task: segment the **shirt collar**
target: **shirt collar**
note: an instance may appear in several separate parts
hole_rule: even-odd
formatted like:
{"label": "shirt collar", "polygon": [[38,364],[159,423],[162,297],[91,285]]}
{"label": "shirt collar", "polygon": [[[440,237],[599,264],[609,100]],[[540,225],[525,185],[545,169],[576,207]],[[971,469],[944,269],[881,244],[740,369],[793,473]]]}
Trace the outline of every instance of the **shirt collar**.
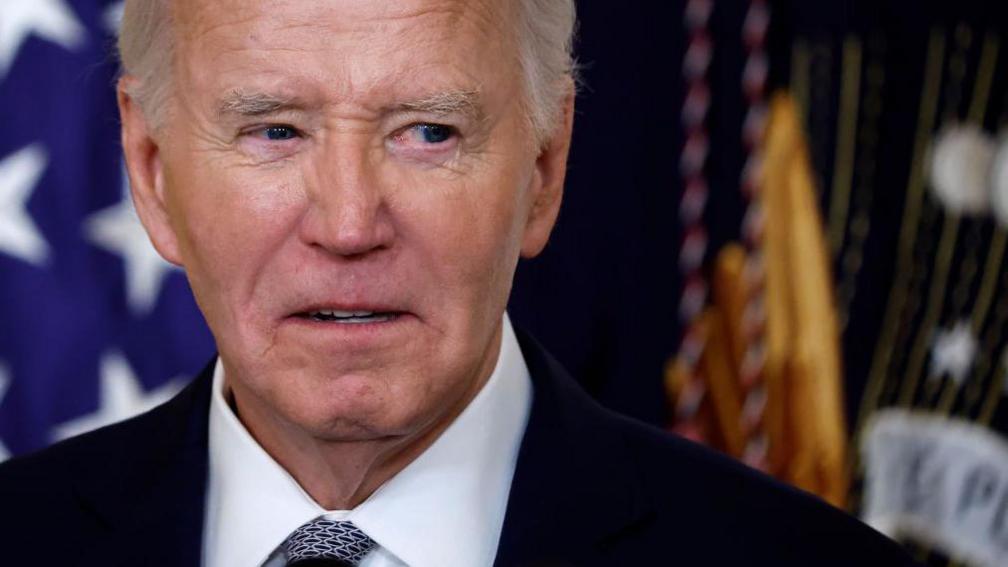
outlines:
{"label": "shirt collar", "polygon": [[209,428],[210,484],[208,493],[206,559],[210,567],[261,565],[293,530],[321,514],[350,520],[390,553],[412,567],[449,567],[493,564],[518,453],[530,409],[532,393],[529,374],[509,320],[505,314],[500,353],[494,370],[481,391],[428,449],[352,511],[324,511],[252,437],[234,414],[224,398],[223,368],[219,360],[215,369]]}

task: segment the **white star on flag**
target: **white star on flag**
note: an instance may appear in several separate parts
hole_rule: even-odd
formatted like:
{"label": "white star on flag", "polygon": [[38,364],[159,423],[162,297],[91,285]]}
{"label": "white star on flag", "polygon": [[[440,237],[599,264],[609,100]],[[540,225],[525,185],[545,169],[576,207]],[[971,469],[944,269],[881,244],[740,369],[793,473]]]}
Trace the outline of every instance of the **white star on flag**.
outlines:
{"label": "white star on flag", "polygon": [[[0,403],[2,403],[9,385],[8,373],[5,366],[0,365]],[[0,442],[0,462],[1,462],[10,458],[10,453],[1,440]]]}
{"label": "white star on flag", "polygon": [[132,310],[139,314],[148,313],[156,304],[164,278],[174,267],[163,259],[154,248],[136,213],[129,190],[128,178],[123,171],[122,201],[116,205],[93,214],[86,222],[85,229],[90,240],[97,245],[123,257],[126,276],[127,300]]}
{"label": "white star on flag", "polygon": [[931,369],[930,376],[936,378],[948,374],[957,384],[961,384],[969,374],[975,359],[978,348],[978,344],[968,321],[959,321],[951,330],[939,329],[934,339],[932,351]]}
{"label": "white star on flag", "polygon": [[49,248],[27,211],[27,203],[36,185],[47,166],[48,159],[45,150],[38,143],[20,150],[4,159],[0,164],[0,253],[4,253],[37,266],[44,266],[47,260]]}
{"label": "white star on flag", "polygon": [[166,401],[180,391],[184,384],[181,379],[175,379],[151,392],[144,392],[143,387],[126,359],[121,354],[113,352],[102,357],[100,368],[99,407],[96,412],[59,425],[55,428],[54,436],[57,441],[129,418],[148,410]]}
{"label": "white star on flag", "polygon": [[34,34],[42,38],[58,44],[69,50],[75,49],[86,41],[86,30],[78,21],[72,10],[61,0],[1,0],[0,5],[0,81],[6,76],[22,44],[29,35]]}

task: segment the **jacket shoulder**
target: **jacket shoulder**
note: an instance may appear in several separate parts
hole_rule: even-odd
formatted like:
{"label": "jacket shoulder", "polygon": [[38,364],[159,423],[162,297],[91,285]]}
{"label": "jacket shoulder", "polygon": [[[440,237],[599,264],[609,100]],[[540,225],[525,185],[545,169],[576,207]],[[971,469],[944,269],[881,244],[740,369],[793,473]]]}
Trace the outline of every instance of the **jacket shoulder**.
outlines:
{"label": "jacket shoulder", "polygon": [[139,458],[158,420],[157,409],[139,416],[64,440],[42,450],[14,458],[0,464],[0,500],[5,503],[5,516],[15,509],[24,508],[20,511],[69,503],[71,496],[70,487],[80,480],[98,476],[110,483],[114,483],[116,474],[129,468],[129,460]]}
{"label": "jacket shoulder", "polygon": [[[106,539],[110,529],[110,519],[101,513],[90,493],[109,495],[123,489],[129,479],[130,461],[128,454],[135,453],[136,440],[142,438],[151,418],[143,416],[65,440],[38,452],[15,458],[0,464],[0,532],[11,541],[19,541],[19,547],[42,548],[57,556],[75,557],[79,560]],[[49,525],[64,526],[63,535],[57,540],[38,527]],[[101,495],[98,501],[109,498]]]}
{"label": "jacket shoulder", "polygon": [[18,522],[44,511],[46,517],[63,514],[78,514],[87,508],[85,501],[98,499],[119,500],[129,497],[131,492],[140,490],[142,483],[162,468],[163,461],[178,452],[179,447],[191,442],[193,430],[198,440],[200,427],[205,444],[205,416],[193,411],[210,392],[205,375],[201,375],[172,399],[149,411],[129,419],[64,440],[44,449],[0,463],[0,502],[4,503],[0,517],[0,528],[6,528],[10,522]]}
{"label": "jacket shoulder", "polygon": [[624,417],[607,412],[604,419],[619,435],[636,462],[642,492],[655,504],[651,531],[658,542],[662,533],[688,536],[694,549],[707,549],[706,558],[735,561],[745,559],[751,564],[773,564],[860,565],[865,564],[916,565],[902,547],[860,521],[811,494],[785,484],[709,448]]}

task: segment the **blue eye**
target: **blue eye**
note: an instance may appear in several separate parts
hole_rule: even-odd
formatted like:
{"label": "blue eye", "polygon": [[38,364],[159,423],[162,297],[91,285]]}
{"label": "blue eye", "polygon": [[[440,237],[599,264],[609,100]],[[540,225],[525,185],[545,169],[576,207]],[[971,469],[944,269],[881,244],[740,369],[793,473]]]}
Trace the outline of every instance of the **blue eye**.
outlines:
{"label": "blue eye", "polygon": [[452,128],[448,126],[435,124],[419,124],[414,127],[420,134],[424,142],[431,144],[439,144],[448,141],[452,136],[454,132]]}
{"label": "blue eye", "polygon": [[271,141],[283,141],[292,139],[296,137],[297,133],[293,128],[286,126],[270,126],[265,129],[264,132],[266,138]]}

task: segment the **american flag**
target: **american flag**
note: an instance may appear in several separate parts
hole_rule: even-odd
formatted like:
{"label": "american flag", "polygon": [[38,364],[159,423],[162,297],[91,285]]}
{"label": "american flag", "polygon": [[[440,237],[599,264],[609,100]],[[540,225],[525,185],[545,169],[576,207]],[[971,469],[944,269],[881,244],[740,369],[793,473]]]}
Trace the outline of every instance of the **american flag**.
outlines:
{"label": "american flag", "polygon": [[114,45],[123,3],[107,0],[0,0],[0,119],[4,132],[0,139],[0,460],[37,449],[66,437],[133,415],[171,397],[210,357],[214,346],[182,273],[162,260],[155,252],[133,211],[122,161],[114,87],[117,68]]}

